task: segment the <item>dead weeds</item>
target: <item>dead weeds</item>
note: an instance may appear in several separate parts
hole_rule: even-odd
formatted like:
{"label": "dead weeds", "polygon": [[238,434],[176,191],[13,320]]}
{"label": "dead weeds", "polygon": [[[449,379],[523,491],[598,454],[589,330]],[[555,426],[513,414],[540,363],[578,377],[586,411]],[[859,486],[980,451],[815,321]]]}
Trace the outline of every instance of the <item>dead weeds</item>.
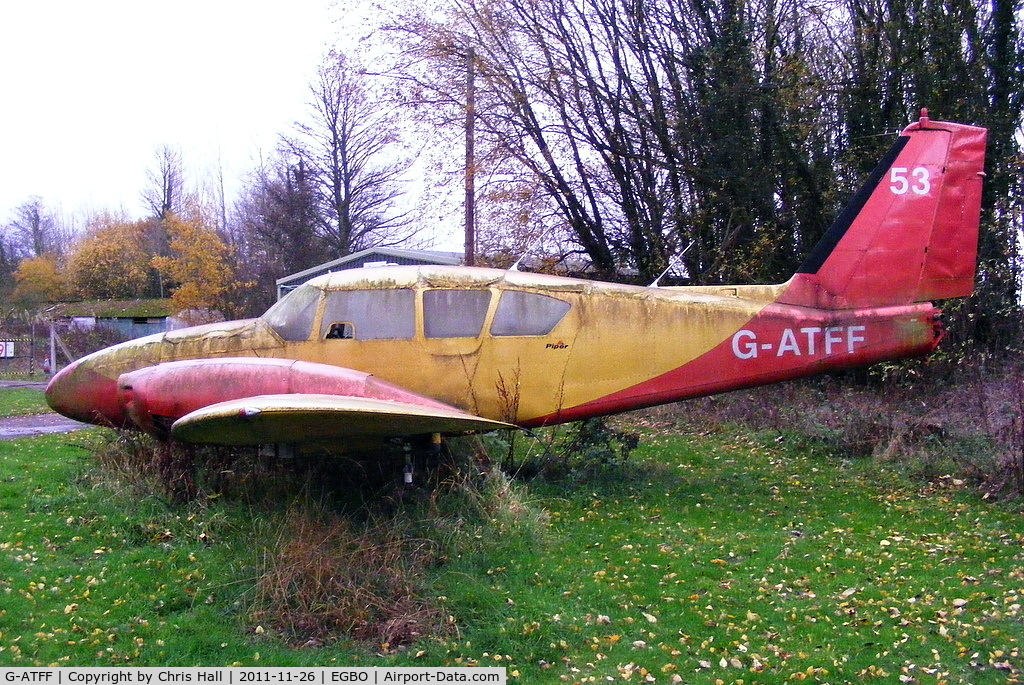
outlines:
{"label": "dead weeds", "polygon": [[1024,359],[1013,358],[997,361],[983,360],[951,367],[910,361],[908,369],[898,365],[801,380],[698,399],[645,412],[646,421],[659,425],[672,420],[678,425],[707,430],[738,424],[753,430],[777,432],[780,440],[796,441],[809,448],[824,450],[839,459],[868,459],[902,468],[926,482],[953,476],[981,489],[990,498],[1024,498]]}
{"label": "dead weeds", "polygon": [[256,624],[271,626],[289,641],[300,645],[344,636],[389,648],[407,645],[427,635],[443,634],[446,629],[445,612],[424,598],[423,570],[438,563],[443,555],[437,542],[411,535],[409,527],[397,518],[363,525],[323,508],[309,508],[308,503],[297,503],[290,507],[276,543],[266,551],[251,615]]}

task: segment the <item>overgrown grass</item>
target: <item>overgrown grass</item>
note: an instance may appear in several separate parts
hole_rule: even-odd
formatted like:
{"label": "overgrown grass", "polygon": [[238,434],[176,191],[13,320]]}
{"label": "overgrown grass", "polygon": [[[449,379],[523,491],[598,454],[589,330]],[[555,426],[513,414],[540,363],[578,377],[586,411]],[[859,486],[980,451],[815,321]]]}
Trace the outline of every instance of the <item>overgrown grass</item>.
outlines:
{"label": "overgrown grass", "polygon": [[780,439],[795,441],[809,449],[825,450],[837,460],[867,458],[899,470],[915,480],[930,481],[949,474],[982,490],[987,498],[1024,499],[1024,366],[1019,359],[1005,359],[997,363],[984,360],[952,369],[947,366],[932,367],[923,362],[907,363],[876,371],[827,376],[710,397],[651,410],[648,418],[658,424],[727,430],[732,426],[772,432]]}
{"label": "overgrown grass", "polygon": [[[15,665],[497,665],[507,667],[513,682],[851,682],[1017,682],[1021,679],[1024,593],[1024,521],[1010,504],[987,502],[958,477],[916,482],[895,466],[862,458],[837,459],[829,450],[771,431],[689,430],[643,419],[641,446],[627,458],[610,459],[599,469],[570,469],[517,486],[481,464],[386,501],[370,515],[296,492],[281,502],[203,492],[188,503],[174,504],[168,494],[113,478],[90,458],[105,431],[0,442],[0,663]],[[396,635],[359,628],[389,622],[333,611],[351,593],[364,606],[374,603],[336,578],[405,565],[402,588],[385,581],[377,598],[396,592]]]}

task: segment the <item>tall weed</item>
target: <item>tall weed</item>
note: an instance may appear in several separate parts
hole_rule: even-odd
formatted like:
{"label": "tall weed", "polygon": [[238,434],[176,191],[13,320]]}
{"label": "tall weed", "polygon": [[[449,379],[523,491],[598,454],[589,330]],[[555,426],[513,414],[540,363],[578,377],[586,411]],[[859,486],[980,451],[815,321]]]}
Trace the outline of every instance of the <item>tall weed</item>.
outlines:
{"label": "tall weed", "polygon": [[422,570],[439,562],[442,553],[436,541],[416,536],[408,522],[399,518],[383,519],[361,524],[324,506],[298,499],[284,513],[277,538],[264,552],[263,567],[256,581],[255,599],[251,612],[254,623],[271,625],[289,639],[301,643],[341,636],[371,641],[390,648],[445,630],[444,613],[424,597]]}

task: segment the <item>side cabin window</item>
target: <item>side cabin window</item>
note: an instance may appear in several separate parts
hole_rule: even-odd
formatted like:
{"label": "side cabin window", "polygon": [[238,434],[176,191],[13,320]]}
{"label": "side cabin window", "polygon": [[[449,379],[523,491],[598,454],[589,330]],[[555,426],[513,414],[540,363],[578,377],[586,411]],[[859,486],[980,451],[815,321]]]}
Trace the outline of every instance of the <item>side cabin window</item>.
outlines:
{"label": "side cabin window", "polygon": [[491,297],[489,290],[431,289],[423,292],[424,333],[427,338],[476,338],[481,333]]}
{"label": "side cabin window", "polygon": [[381,289],[372,290],[328,291],[321,328],[321,338],[330,339],[379,340],[384,339],[405,339],[415,337],[415,292],[410,289]]}
{"label": "side cabin window", "polygon": [[309,339],[312,329],[320,294],[323,290],[313,286],[303,285],[288,294],[265,312],[261,318],[282,338],[287,341],[304,341]]}
{"label": "side cabin window", "polygon": [[355,337],[354,332],[354,325],[350,322],[334,322],[329,325],[328,330],[325,336],[326,339],[352,339]]}
{"label": "side cabin window", "polygon": [[491,327],[491,334],[495,336],[539,336],[548,334],[564,317],[570,308],[570,304],[550,296],[530,292],[510,291],[503,291],[501,295]]}

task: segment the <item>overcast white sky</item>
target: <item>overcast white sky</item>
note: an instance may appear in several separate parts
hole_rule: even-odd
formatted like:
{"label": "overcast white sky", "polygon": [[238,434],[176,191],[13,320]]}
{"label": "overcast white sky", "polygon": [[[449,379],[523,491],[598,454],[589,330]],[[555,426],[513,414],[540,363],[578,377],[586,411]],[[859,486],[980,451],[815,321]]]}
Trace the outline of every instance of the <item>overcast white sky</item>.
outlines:
{"label": "overcast white sky", "polygon": [[157,149],[166,144],[182,149],[187,170],[212,175],[219,161],[229,183],[255,166],[256,160],[273,149],[277,136],[302,117],[310,80],[327,48],[337,43],[339,34],[356,19],[348,15],[353,0],[340,0],[335,8],[331,0],[174,0],[24,0],[0,4],[0,226],[12,219],[13,209],[35,194],[68,216],[122,208],[135,218],[144,215],[140,195]]}

